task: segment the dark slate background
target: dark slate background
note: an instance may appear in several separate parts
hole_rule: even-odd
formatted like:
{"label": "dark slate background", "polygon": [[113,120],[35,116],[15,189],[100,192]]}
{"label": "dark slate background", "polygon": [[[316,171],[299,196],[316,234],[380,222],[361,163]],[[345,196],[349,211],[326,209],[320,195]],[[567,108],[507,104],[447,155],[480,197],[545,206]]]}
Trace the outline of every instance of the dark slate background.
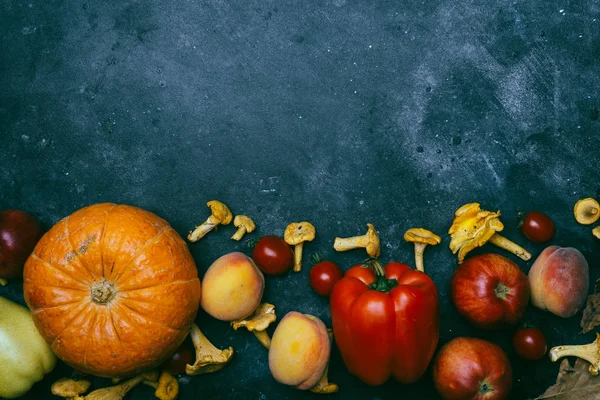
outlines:
{"label": "dark slate background", "polygon": [[[600,4],[596,1],[463,1],[459,0],[358,2],[349,0],[307,1],[111,1],[105,2],[0,0],[0,209],[17,208],[32,212],[47,228],[82,206],[107,201],[137,205],[166,218],[183,235],[208,216],[206,200],[218,199],[255,219],[259,230],[248,238],[281,233],[289,222],[308,219],[316,225],[319,237],[304,250],[339,262],[345,269],[365,258],[362,251],[334,254],[333,237],[363,234],[367,221],[376,225],[382,240],[382,261],[413,261],[413,247],[402,240],[404,230],[421,225],[443,235],[442,245],[427,250],[424,265],[439,287],[442,308],[441,345],[456,336],[467,335],[491,339],[506,349],[515,372],[513,399],[533,398],[554,382],[559,366],[546,359],[533,363],[516,359],[509,340],[513,331],[485,332],[474,329],[461,319],[449,300],[449,281],[457,262],[448,249],[447,230],[457,207],[476,200],[487,209],[503,211],[504,235],[525,246],[537,256],[545,245],[531,245],[517,229],[517,210],[543,210],[555,220],[558,230],[552,244],[577,247],[586,255],[593,280],[600,276],[600,243],[572,218],[572,206],[579,198],[599,196],[600,100]],[[266,352],[249,332],[237,332],[201,313],[197,320],[215,345],[235,347],[234,361],[222,372],[183,380],[181,398],[305,399],[318,397],[279,385],[269,374]],[[316,315],[331,325],[328,302],[312,293],[307,280],[309,264],[300,273],[268,279],[264,299],[275,303],[279,317],[292,310]],[[336,399],[436,398],[429,372],[414,386],[389,382],[375,389],[348,375],[339,355],[334,349],[329,379],[342,387]],[[529,307],[525,320],[542,327],[551,345],[592,342],[594,335],[580,335],[579,316],[565,320]],[[190,246],[201,275],[220,254],[248,248],[229,239],[235,229],[230,225]],[[71,371],[62,365],[30,394],[31,399],[48,395],[49,382]],[[22,302],[21,281],[12,281],[0,294]],[[151,397],[150,388],[140,387],[132,392],[135,399]],[[531,265],[510,256],[527,272]],[[500,251],[489,245],[477,252]]]}

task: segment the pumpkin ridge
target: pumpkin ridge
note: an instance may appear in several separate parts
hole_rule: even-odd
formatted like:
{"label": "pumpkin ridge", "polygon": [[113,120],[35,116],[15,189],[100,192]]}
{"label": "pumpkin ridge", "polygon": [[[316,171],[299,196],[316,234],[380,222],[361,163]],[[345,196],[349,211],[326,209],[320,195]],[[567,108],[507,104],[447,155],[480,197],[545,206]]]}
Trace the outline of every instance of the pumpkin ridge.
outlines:
{"label": "pumpkin ridge", "polygon": [[121,277],[126,269],[141,253],[143,251],[150,245],[157,241],[170,227],[165,225],[155,236],[147,240],[143,245],[139,247],[129,260],[121,267],[121,273],[115,278],[117,279],[112,280],[112,284],[116,286],[117,282]]}
{"label": "pumpkin ridge", "polygon": [[113,204],[111,208],[107,211],[106,212],[106,217],[102,228],[102,232],[99,244],[100,255],[102,268],[102,276],[104,279],[104,240],[105,236],[106,228],[110,214],[117,205],[118,204]]}
{"label": "pumpkin ridge", "polygon": [[76,282],[82,285],[87,288],[89,284],[74,277],[69,273],[53,264],[41,258],[34,252],[30,256],[40,261],[51,268],[59,271]]}
{"label": "pumpkin ridge", "polygon": [[[63,329],[56,335],[54,339],[50,344],[50,346],[53,350],[54,352],[54,347],[55,343],[65,330],[85,311],[89,309],[90,307],[90,303],[86,303],[83,299],[82,302],[85,306],[78,312],[76,313],[74,317],[69,320],[65,325]],[[71,310],[75,308],[74,306]]]}
{"label": "pumpkin ridge", "polygon": [[32,311],[32,314],[37,314],[45,310],[49,310],[55,308],[63,307],[75,304],[84,302],[86,300],[76,300],[74,301],[68,302],[55,305],[46,307],[39,307]]}
{"label": "pumpkin ridge", "polygon": [[[96,278],[88,267],[83,261],[80,256],[80,251],[77,251],[75,247],[71,238],[71,232],[69,228],[69,221],[72,215],[72,214],[67,217],[66,216],[65,225],[67,236],[67,241],[71,247],[73,253],[77,258],[82,268],[94,279]],[[89,225],[93,222],[89,221],[88,223],[76,229],[75,232],[76,232]]]}
{"label": "pumpkin ridge", "polygon": [[88,333],[86,336],[85,351],[84,353],[83,364],[86,370],[88,369],[87,360],[87,356],[90,346],[88,346],[91,335],[90,332],[94,333],[93,332],[96,324],[98,314],[94,312],[92,321],[89,323],[88,328]]}
{"label": "pumpkin ridge", "polygon": [[[172,331],[179,332],[189,330],[185,328],[176,328],[169,326],[165,324],[160,321],[156,320],[153,319],[152,322]],[[134,310],[125,304],[126,300],[122,299],[120,303],[120,306],[128,310],[128,311],[144,318],[144,319],[148,319],[147,317]]]}
{"label": "pumpkin ridge", "polygon": [[127,349],[123,342],[117,329],[117,327],[114,321],[113,313],[108,306],[110,318],[113,329],[120,345],[123,350],[123,353],[131,365],[135,365],[128,353]]}
{"label": "pumpkin ridge", "polygon": [[[187,280],[177,280],[164,283],[159,283],[152,285],[142,287],[138,287],[131,289],[122,289],[118,290],[119,294],[125,293],[129,293],[134,292],[139,290],[143,290],[160,286],[168,285],[173,284],[186,284],[199,279],[197,278],[198,277]],[[126,297],[127,300],[130,297]]]}

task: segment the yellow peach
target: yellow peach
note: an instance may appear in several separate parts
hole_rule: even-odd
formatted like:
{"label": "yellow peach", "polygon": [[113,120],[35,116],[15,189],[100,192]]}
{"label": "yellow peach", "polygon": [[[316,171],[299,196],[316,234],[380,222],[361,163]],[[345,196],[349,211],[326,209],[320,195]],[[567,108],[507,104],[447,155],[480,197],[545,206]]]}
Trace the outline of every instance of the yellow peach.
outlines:
{"label": "yellow peach", "polygon": [[330,340],[324,323],[316,317],[295,312],[288,312],[281,321],[273,334],[269,354],[269,367],[275,380],[281,383],[303,390],[311,389],[322,376],[328,364],[331,347]]}
{"label": "yellow peach", "polygon": [[224,255],[214,261],[205,274],[202,280],[201,306],[208,314],[217,319],[225,321],[232,321],[248,317],[258,306],[262,298],[265,283],[263,275],[252,259],[240,252],[233,252]]}

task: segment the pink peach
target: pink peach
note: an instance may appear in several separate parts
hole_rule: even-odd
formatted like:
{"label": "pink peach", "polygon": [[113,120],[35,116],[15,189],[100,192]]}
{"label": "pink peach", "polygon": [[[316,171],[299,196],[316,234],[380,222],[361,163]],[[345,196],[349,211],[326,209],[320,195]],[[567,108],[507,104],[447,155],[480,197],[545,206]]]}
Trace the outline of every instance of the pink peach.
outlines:
{"label": "pink peach", "polygon": [[529,278],[532,304],[540,309],[547,310],[561,317],[566,318],[574,316],[582,306],[587,296],[589,287],[589,270],[587,261],[580,251],[571,247],[548,246],[538,257],[529,272]]}

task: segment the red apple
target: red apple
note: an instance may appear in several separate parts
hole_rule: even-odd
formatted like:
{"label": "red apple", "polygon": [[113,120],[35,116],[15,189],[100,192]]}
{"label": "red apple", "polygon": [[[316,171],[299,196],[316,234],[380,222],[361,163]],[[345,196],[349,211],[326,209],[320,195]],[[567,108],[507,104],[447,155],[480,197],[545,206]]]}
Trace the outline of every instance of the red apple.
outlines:
{"label": "red apple", "polygon": [[456,269],[451,282],[451,293],[452,299],[460,314],[476,326],[485,329],[496,329],[504,326],[516,324],[523,314],[528,303],[530,292],[528,278],[514,262],[498,254],[483,254],[468,259]]}
{"label": "red apple", "polygon": [[493,343],[475,338],[460,337],[454,339],[442,347],[434,361],[433,368],[433,378],[436,389],[445,400],[499,400],[507,397],[512,387],[512,371],[508,357],[500,347]]}
{"label": "red apple", "polygon": [[0,277],[5,278],[13,278],[19,276],[22,272],[23,266],[26,260],[32,252],[41,235],[41,228],[39,222],[31,215],[23,211],[15,210],[0,211]]}

